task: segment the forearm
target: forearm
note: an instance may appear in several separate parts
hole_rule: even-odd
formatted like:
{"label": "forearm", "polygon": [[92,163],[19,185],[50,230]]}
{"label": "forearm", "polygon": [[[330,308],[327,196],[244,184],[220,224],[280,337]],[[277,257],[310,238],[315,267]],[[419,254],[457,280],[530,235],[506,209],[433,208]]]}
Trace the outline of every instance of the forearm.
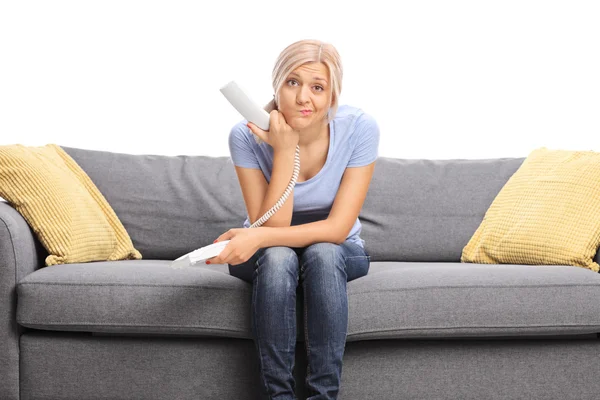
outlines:
{"label": "forearm", "polygon": [[264,227],[264,233],[262,236],[261,247],[285,246],[288,247],[305,247],[315,243],[326,242],[339,244],[341,243],[338,232],[331,224],[330,220],[326,219],[314,222],[298,225],[283,227]]}
{"label": "forearm", "polygon": [[[259,214],[256,217],[256,221],[260,218],[277,203],[285,191],[292,177],[294,165],[295,149],[289,150],[275,151],[274,155],[272,173],[268,188],[262,203]],[[293,189],[283,204],[263,225],[265,227],[289,227],[291,223],[293,208],[293,197],[294,193]]]}

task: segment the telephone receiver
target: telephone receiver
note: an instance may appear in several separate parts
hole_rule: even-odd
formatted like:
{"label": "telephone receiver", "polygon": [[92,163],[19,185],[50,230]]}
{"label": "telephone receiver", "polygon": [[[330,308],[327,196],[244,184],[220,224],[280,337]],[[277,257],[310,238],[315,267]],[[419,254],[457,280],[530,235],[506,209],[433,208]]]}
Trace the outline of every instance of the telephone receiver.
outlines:
{"label": "telephone receiver", "polygon": [[270,123],[270,115],[265,109],[259,106],[257,102],[255,102],[239,84],[234,81],[231,81],[220,89],[221,92],[232,105],[249,121],[253,123],[263,130],[268,131]]}
{"label": "telephone receiver", "polygon": [[[220,88],[221,92],[225,97],[243,117],[263,130],[268,131],[270,124],[270,114],[249,96],[245,90],[235,81],[232,81]],[[300,150],[298,144],[296,148],[293,173],[289,183],[281,197],[273,207],[269,210],[258,220],[249,227],[251,228],[259,227],[262,225],[282,207],[295,185],[297,180],[300,168]],[[257,135],[253,134],[258,145],[263,142]]]}

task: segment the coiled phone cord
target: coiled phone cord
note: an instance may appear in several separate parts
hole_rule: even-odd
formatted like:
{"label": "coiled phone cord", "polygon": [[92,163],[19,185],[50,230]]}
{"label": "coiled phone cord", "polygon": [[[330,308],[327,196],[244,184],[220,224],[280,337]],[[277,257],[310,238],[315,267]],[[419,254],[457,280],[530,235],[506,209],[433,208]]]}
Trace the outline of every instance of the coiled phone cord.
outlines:
{"label": "coiled phone cord", "polygon": [[300,148],[297,144],[295,155],[294,164],[294,168],[293,172],[292,177],[284,193],[278,202],[269,210],[258,220],[248,228],[254,228],[259,227],[265,223],[268,219],[280,209],[285,202],[295,185],[299,174],[300,168]]}

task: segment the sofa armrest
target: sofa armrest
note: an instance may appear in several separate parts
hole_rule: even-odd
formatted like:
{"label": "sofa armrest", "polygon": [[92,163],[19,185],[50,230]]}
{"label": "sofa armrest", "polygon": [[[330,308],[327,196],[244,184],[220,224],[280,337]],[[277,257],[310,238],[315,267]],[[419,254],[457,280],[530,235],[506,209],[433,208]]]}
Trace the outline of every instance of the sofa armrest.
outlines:
{"label": "sofa armrest", "polygon": [[17,304],[16,291],[16,285],[24,277],[44,265],[43,248],[24,218],[14,208],[4,201],[0,201],[0,399],[19,400],[19,339],[21,334],[25,329],[16,323],[16,308]]}

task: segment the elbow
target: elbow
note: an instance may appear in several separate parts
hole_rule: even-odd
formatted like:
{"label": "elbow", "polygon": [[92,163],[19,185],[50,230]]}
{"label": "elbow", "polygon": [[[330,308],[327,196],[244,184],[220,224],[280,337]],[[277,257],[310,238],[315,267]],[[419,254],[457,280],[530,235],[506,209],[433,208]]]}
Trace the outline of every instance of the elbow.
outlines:
{"label": "elbow", "polygon": [[335,236],[335,243],[339,245],[343,244],[346,240],[348,235],[348,232],[343,232]]}
{"label": "elbow", "polygon": [[[291,226],[292,216],[287,216],[283,215],[282,216],[280,212],[276,212],[261,225],[263,227],[287,227]],[[263,215],[258,215],[251,219],[250,225],[259,219]]]}
{"label": "elbow", "polygon": [[349,233],[349,229],[340,228],[339,224],[338,224],[330,218],[328,219],[329,225],[327,231],[329,234],[331,243],[340,244],[344,243]]}
{"label": "elbow", "polygon": [[283,221],[277,221],[279,222],[275,222],[272,224],[268,224],[266,223],[262,226],[280,227],[290,227],[291,225],[288,221],[287,223]]}
{"label": "elbow", "polygon": [[270,218],[265,224],[266,225],[270,221],[272,225],[269,226],[278,227],[287,227],[291,226],[291,218],[277,218],[279,219]]}

